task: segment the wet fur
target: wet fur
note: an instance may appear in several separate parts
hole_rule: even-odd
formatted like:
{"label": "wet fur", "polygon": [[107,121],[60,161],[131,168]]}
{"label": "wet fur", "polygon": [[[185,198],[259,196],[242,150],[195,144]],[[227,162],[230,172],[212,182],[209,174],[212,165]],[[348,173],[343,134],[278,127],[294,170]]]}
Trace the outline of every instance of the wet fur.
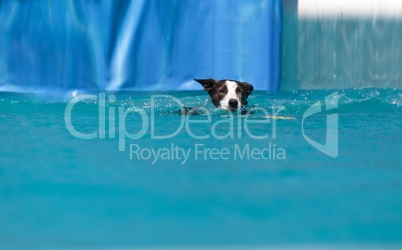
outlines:
{"label": "wet fur", "polygon": [[[230,90],[228,88],[228,83],[233,84],[229,87],[235,87],[236,99],[240,102],[238,110],[243,114],[242,108],[248,104],[247,99],[254,89],[252,85],[246,82],[241,82],[233,80],[226,80],[228,79],[218,81],[210,78],[208,79],[194,79],[198,82],[203,86],[205,91],[209,94],[212,102],[214,106],[218,108],[222,108],[222,100],[224,100]],[[191,108],[193,107],[183,107],[179,112],[180,115],[196,115],[200,114],[197,107]]]}
{"label": "wet fur", "polygon": [[222,80],[218,81],[210,78],[211,79],[195,79],[195,81],[199,82],[204,88],[210,96],[212,102],[215,106],[219,108],[221,106],[220,101],[228,94],[227,81],[228,81],[237,83],[237,87],[236,92],[240,100],[241,107],[247,105],[247,99],[248,97],[254,89],[252,85],[246,82],[241,82],[233,80]]}

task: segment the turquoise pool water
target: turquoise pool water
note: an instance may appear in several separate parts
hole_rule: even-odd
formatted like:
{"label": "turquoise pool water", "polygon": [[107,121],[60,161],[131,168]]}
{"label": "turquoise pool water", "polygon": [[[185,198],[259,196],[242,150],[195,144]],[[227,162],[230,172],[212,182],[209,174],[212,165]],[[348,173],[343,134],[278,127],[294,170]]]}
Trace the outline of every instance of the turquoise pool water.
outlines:
{"label": "turquoise pool water", "polygon": [[[304,122],[305,135],[321,144],[325,143],[326,116],[338,113],[339,125],[339,156],[333,158],[319,151],[307,142],[302,133],[303,114],[313,104],[336,92],[336,90],[322,90],[279,92],[254,92],[248,103],[271,110],[283,108],[276,120],[276,138],[273,138],[272,124],[252,123],[248,129],[255,135],[269,134],[269,139],[252,139],[237,122],[234,126],[234,132],[243,131],[241,138],[217,139],[213,137],[201,140],[192,138],[185,129],[170,139],[152,139],[150,129],[139,139],[125,139],[126,151],[119,151],[119,137],[118,120],[114,134],[106,121],[105,139],[99,137],[99,102],[86,100],[75,105],[72,114],[72,124],[77,131],[88,134],[98,132],[97,138],[90,140],[79,139],[70,134],[65,125],[65,109],[70,99],[64,99],[13,93],[0,93],[0,241],[2,247],[52,247],[181,246],[245,246],[333,244],[399,244],[402,240],[402,91],[395,89],[338,89],[339,107],[310,116]],[[130,152],[130,144],[154,150],[175,147],[194,151],[195,144],[203,144],[205,148],[227,149],[234,155],[236,146],[242,149],[248,144],[250,149],[281,148],[286,152],[286,159],[234,159],[231,154],[227,159],[197,158],[190,154],[186,162],[176,158],[155,161],[135,158]],[[117,99],[102,106],[108,116],[113,109],[119,118],[118,108],[135,110],[142,109],[151,117],[151,94],[170,95],[180,99],[186,106],[193,107],[207,103],[209,97],[203,92],[137,92],[133,93],[107,93],[106,98],[113,94]],[[155,133],[160,135],[174,132],[183,118],[175,112],[180,108],[171,99],[156,100]],[[211,116],[211,123],[191,124],[191,130],[198,135],[210,135],[213,124],[222,121],[217,128],[217,134],[224,135],[229,129],[228,114],[213,108],[212,104],[205,104]],[[126,118],[126,130],[134,134],[142,128],[141,116],[133,112]],[[264,117],[260,112],[250,115],[251,119]],[[198,121],[206,120],[204,115],[190,117]],[[243,124],[245,117],[234,116]]]}

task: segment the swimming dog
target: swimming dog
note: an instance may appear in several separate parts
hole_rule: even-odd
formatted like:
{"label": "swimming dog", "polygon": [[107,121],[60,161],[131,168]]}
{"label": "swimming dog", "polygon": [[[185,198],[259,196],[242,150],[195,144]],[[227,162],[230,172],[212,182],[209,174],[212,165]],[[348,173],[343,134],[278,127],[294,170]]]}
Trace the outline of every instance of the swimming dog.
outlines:
{"label": "swimming dog", "polygon": [[[242,82],[234,80],[222,80],[218,81],[210,78],[208,79],[193,79],[201,84],[210,96],[211,100],[215,107],[231,112],[238,111],[242,112],[242,108],[248,104],[247,99],[248,97],[254,89],[252,85],[246,82]],[[182,107],[178,114],[183,115],[193,115],[198,114],[199,107]]]}
{"label": "swimming dog", "polygon": [[241,82],[233,80],[222,80],[218,81],[210,78],[211,79],[193,79],[200,83],[208,93],[210,96],[213,104],[217,107],[224,110],[231,111],[239,111],[247,104],[247,100],[246,100],[251,93],[254,89],[252,85],[246,82]]}

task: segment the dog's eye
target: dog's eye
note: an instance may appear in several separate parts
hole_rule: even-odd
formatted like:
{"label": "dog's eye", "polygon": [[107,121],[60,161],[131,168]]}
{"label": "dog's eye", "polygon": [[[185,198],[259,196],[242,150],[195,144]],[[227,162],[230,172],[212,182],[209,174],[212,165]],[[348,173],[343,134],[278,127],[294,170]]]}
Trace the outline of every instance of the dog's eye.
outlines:
{"label": "dog's eye", "polygon": [[226,92],[224,90],[220,90],[218,91],[220,94],[224,94]]}

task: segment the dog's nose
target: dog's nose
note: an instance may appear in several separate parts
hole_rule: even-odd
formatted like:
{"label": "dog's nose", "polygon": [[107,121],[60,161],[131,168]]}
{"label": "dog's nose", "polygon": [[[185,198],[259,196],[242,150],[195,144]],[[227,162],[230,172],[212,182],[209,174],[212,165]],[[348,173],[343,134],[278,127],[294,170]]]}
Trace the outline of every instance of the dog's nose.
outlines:
{"label": "dog's nose", "polygon": [[228,101],[230,107],[234,109],[237,109],[238,105],[238,101],[234,99],[230,99],[229,102]]}

